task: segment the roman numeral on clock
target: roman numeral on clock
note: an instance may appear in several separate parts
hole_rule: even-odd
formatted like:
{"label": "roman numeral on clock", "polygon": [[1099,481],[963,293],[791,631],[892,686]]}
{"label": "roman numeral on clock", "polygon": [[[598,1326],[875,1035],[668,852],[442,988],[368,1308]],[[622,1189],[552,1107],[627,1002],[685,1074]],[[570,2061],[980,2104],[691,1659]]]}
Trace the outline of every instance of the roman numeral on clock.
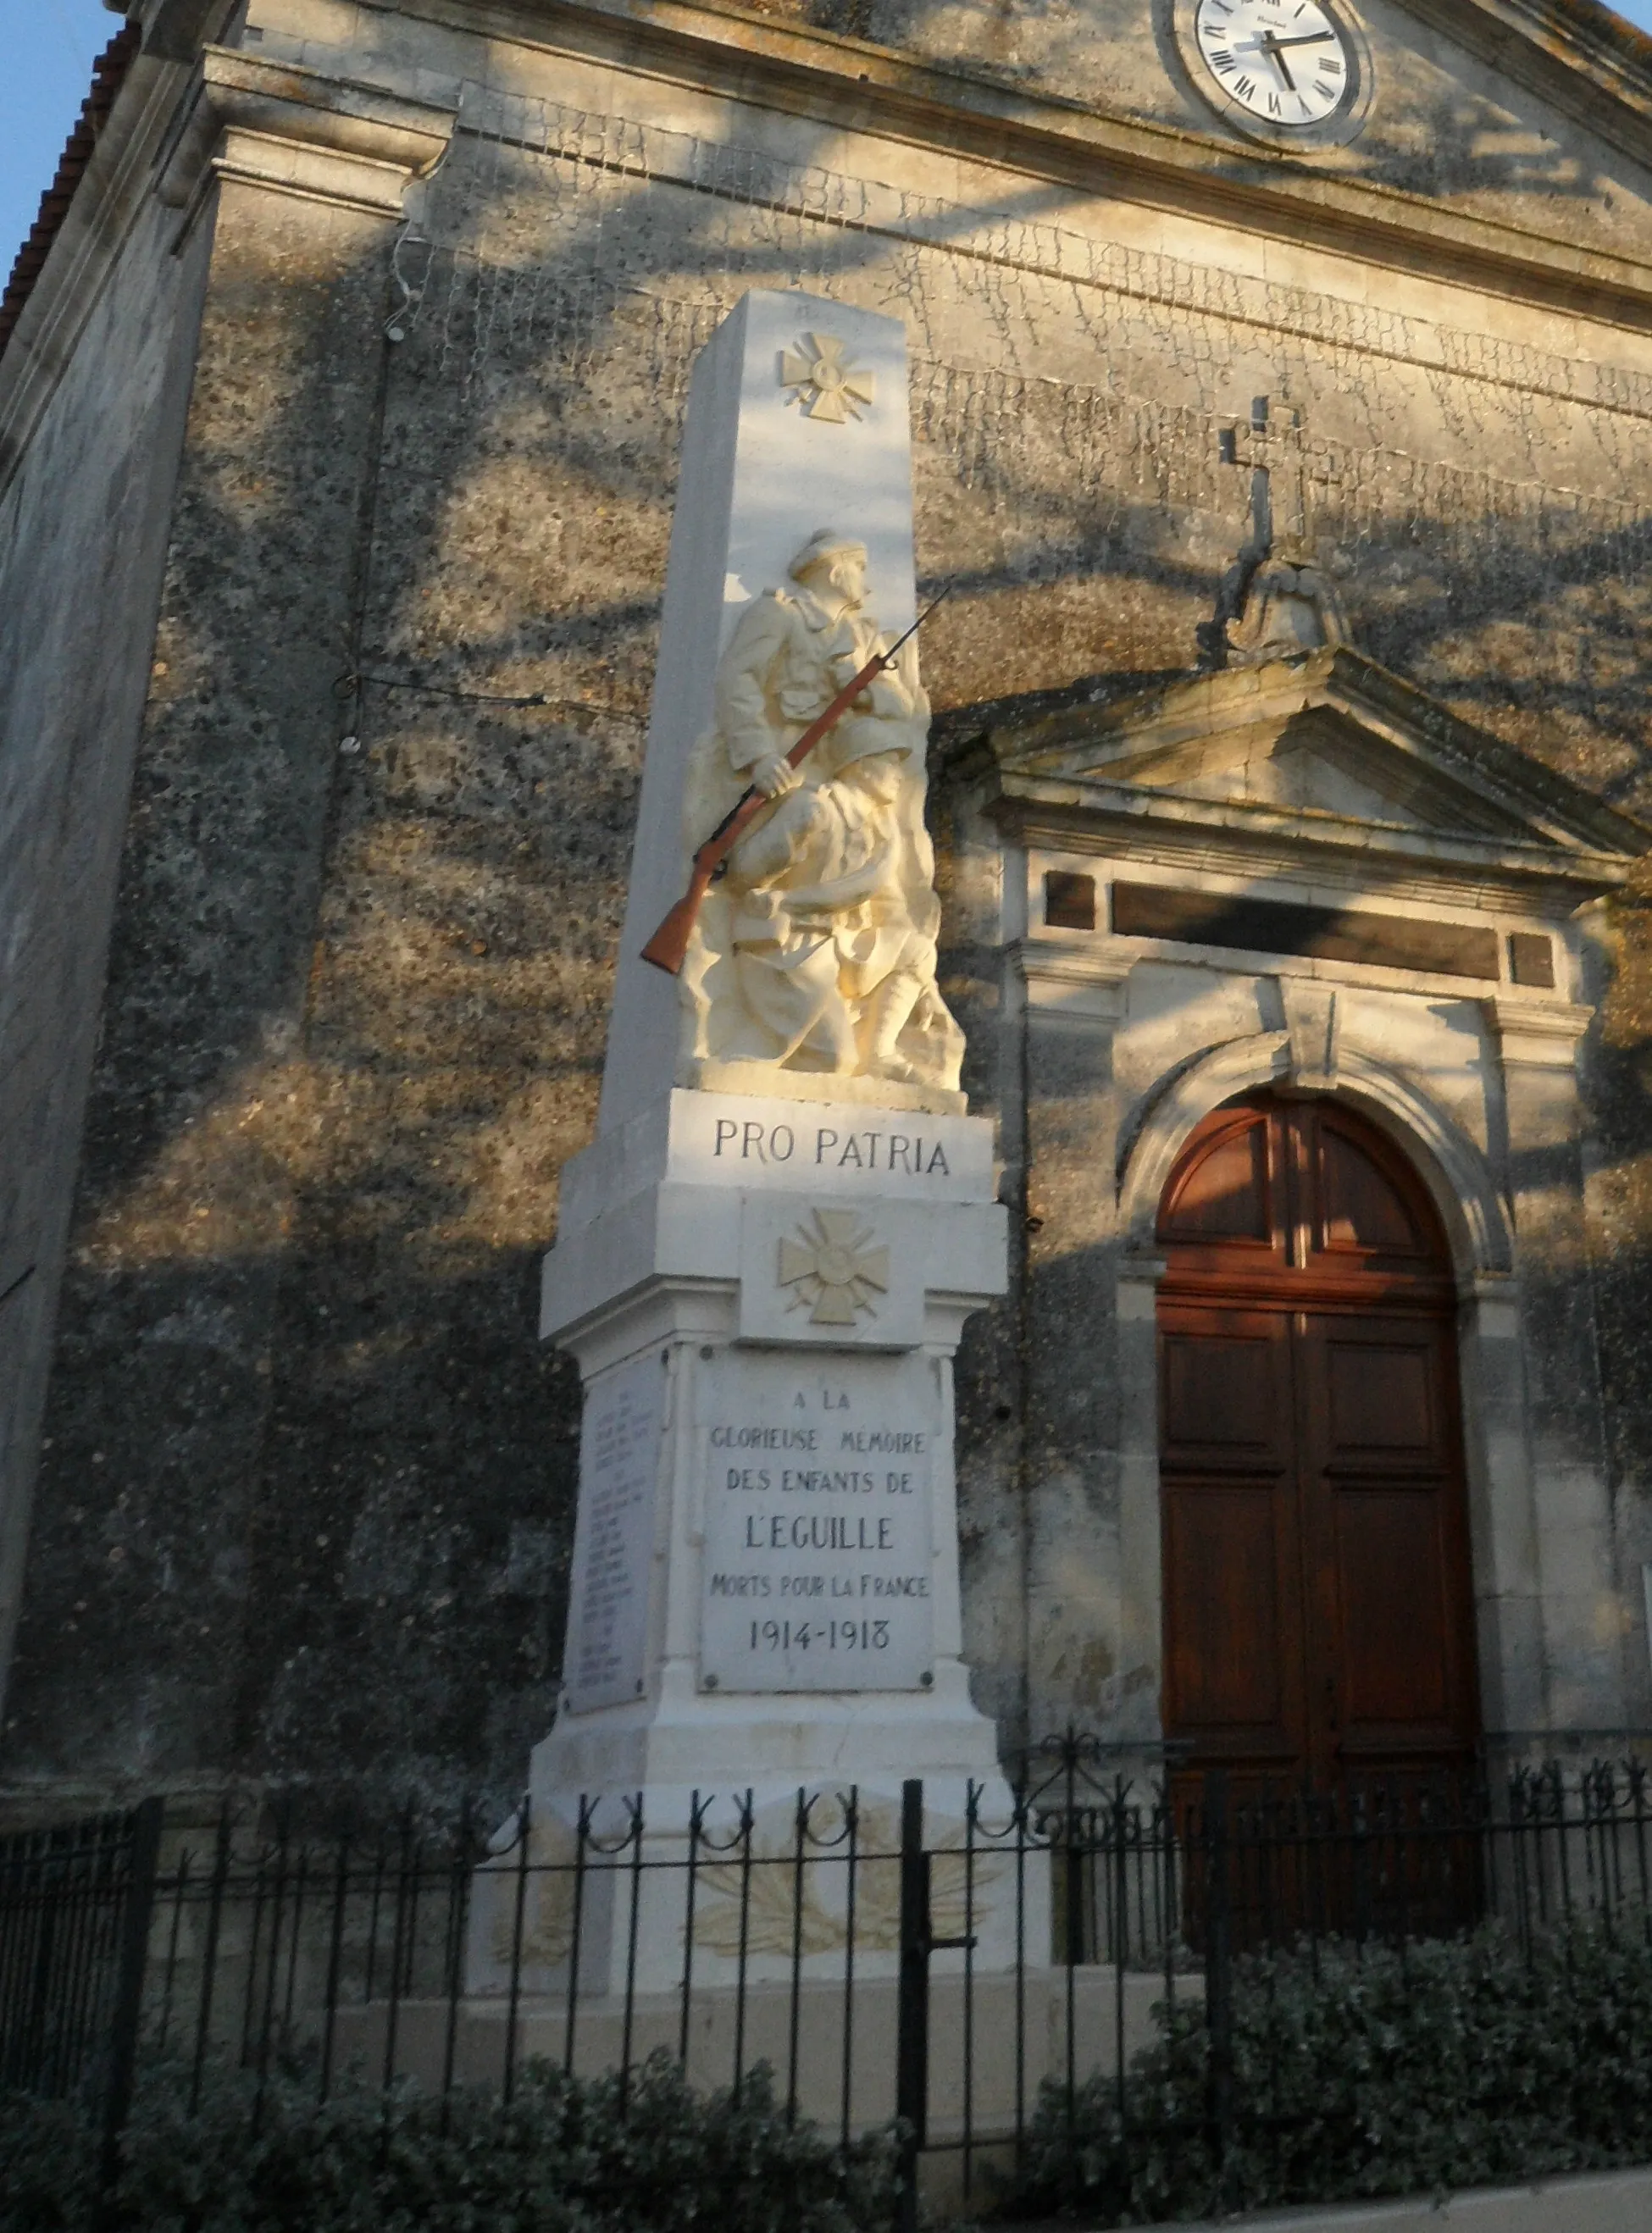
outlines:
{"label": "roman numeral on clock", "polygon": [[1257,88],[1256,81],[1249,75],[1241,75],[1236,82],[1235,90],[1242,99],[1249,100],[1254,94]]}
{"label": "roman numeral on clock", "polygon": [[1225,49],[1213,49],[1209,52],[1208,58],[1213,67],[1218,70],[1226,73],[1232,73],[1237,66],[1230,51]]}

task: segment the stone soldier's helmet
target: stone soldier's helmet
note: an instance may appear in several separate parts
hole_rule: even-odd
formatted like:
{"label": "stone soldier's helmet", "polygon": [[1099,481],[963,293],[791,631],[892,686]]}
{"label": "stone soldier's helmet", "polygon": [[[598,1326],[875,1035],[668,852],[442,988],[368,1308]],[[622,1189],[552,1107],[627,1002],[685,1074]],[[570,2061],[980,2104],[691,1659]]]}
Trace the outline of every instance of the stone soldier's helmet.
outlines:
{"label": "stone soldier's helmet", "polygon": [[860,539],[823,527],[816,531],[790,562],[787,570],[790,579],[801,581],[810,570],[841,555],[856,556],[864,567],[868,557],[867,547]]}

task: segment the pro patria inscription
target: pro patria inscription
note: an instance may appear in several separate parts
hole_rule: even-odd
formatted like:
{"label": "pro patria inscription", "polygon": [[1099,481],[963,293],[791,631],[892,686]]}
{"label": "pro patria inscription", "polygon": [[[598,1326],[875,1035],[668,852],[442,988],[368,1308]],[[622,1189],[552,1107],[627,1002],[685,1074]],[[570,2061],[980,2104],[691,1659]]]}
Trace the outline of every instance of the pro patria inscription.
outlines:
{"label": "pro patria inscription", "polygon": [[706,1366],[699,1407],[705,1522],[701,1674],[706,1687],[736,1691],[913,1689],[923,1687],[933,1665],[933,1536],[931,1500],[936,1424],[933,1370],[922,1357],[825,1357],[795,1372],[775,1359],[726,1351]]}
{"label": "pro patria inscription", "polygon": [[719,1093],[678,1091],[671,1095],[668,1176],[690,1182],[791,1193],[823,1188],[842,1195],[861,1195],[881,1201],[990,1201],[996,1194],[992,1125],[983,1120]]}

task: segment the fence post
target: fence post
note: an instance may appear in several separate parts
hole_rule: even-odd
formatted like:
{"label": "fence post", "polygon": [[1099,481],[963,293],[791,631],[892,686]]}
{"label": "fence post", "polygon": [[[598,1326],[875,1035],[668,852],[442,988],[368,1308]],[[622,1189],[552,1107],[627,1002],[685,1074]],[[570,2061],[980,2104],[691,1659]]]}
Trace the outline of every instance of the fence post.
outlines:
{"label": "fence post", "polygon": [[1208,2036],[1208,2115],[1220,2192],[1225,2192],[1232,2138],[1233,2064],[1232,1982],[1232,1929],[1227,1774],[1225,1769],[1213,1768],[1206,1773],[1204,1794],[1206,1898],[1206,1988]]}
{"label": "fence post", "polygon": [[896,2115],[904,2123],[896,2233],[915,2233],[918,2219],[917,2174],[919,2152],[925,2143],[927,2118],[928,2021],[928,1961],[930,1947],[929,1860],[923,1846],[923,1783],[919,1780],[903,1781],[900,1870],[900,1931],[896,2067]]}
{"label": "fence post", "polygon": [[112,2190],[120,2172],[120,2140],[130,2112],[142,2015],[143,1998],[165,1802],[158,1796],[142,1801],[131,1817],[126,1900],[121,1920],[109,2036],[109,2062],[105,2100],[101,2182],[105,2195]]}

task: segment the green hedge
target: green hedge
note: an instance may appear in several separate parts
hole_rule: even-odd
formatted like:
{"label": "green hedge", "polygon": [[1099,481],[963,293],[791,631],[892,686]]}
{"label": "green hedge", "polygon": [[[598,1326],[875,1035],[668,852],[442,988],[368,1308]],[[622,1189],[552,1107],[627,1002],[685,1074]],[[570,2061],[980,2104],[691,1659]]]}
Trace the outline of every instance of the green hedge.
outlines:
{"label": "green hedge", "polygon": [[1206,2125],[1207,2068],[1203,2009],[1182,2005],[1131,2069],[1125,2091],[1131,2145],[1122,2152],[1114,2081],[1089,2081],[1069,2112],[1061,2091],[1045,2087],[1021,2172],[1004,2201],[1005,2216],[1083,2215],[1096,2226],[1195,2218],[1226,2210],[1445,2191],[1652,2159],[1652,1917],[1553,1931],[1524,1954],[1498,1929],[1399,1950],[1340,1943],[1242,1959],[1235,1964],[1232,2151],[1219,2165]]}
{"label": "green hedge", "polygon": [[[1069,2106],[1053,2087],[1042,2095],[1020,2174],[1002,2200],[1005,2217],[1081,2216],[1097,2227],[1200,2217],[1224,2210],[1447,2191],[1652,2159],[1652,1923],[1557,1930],[1524,1954],[1496,1930],[1399,1951],[1340,1944],[1246,1958],[1235,1965],[1233,2119],[1230,2155],[1219,2165],[1206,2123],[1207,2069],[1203,2010],[1182,2004],[1128,2075],[1128,2147],[1121,2150],[1115,2084],[1092,2080]],[[248,2074],[214,2070],[192,2116],[181,2072],[146,2072],[127,2136],[112,2218],[98,2213],[95,2139],[70,2108],[16,2098],[0,2102],[0,2226],[16,2233],[886,2233],[895,2195],[894,2144],[880,2134],[843,2152],[812,2126],[789,2129],[765,2071],[749,2077],[738,2099],[693,2093],[665,2055],[634,2074],[623,2115],[616,2080],[569,2080],[548,2065],[529,2065],[511,2105],[471,2091],[441,2101],[348,2084],[323,2106],[302,2071],[276,2074],[261,2100]]]}
{"label": "green hedge", "polygon": [[0,2104],[0,2223],[8,2233],[107,2233],[111,2223],[148,2233],[877,2233],[888,2226],[895,2189],[895,2152],[888,2135],[861,2141],[845,2153],[812,2126],[788,2126],[765,2069],[749,2075],[739,2094],[696,2095],[663,2054],[634,2074],[622,2115],[617,2080],[572,2080],[546,2064],[527,2065],[509,2106],[478,2092],[455,2093],[447,2101],[348,2085],[322,2106],[301,2074],[277,2074],[259,2098],[248,2074],[214,2072],[192,2116],[183,2074],[162,2069],[146,2075],[126,2139],[112,2218],[97,2214],[95,2140],[72,2110],[14,2097]]}

